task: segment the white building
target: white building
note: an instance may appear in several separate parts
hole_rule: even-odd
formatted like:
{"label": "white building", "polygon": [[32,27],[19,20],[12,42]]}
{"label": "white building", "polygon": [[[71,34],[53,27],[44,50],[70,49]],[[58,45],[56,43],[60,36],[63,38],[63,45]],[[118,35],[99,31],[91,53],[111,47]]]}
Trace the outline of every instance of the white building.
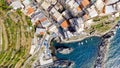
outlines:
{"label": "white building", "polygon": [[57,0],[45,0],[48,2],[52,4],[56,4]]}
{"label": "white building", "polygon": [[24,0],[23,3],[25,6],[25,7],[29,5],[31,3],[30,0]]}
{"label": "white building", "polygon": [[47,40],[48,41],[50,37],[50,35],[46,34],[45,40]]}
{"label": "white building", "polygon": [[73,34],[69,31],[67,31],[66,34],[67,34],[67,38],[69,38],[73,37]]}
{"label": "white building", "polygon": [[61,14],[67,19],[71,18],[70,17],[69,11],[67,10],[66,10]]}
{"label": "white building", "polygon": [[84,23],[82,18],[78,18],[77,20],[78,24],[78,26],[82,26],[80,25]]}
{"label": "white building", "polygon": [[107,0],[106,6],[107,5],[108,5],[118,2],[120,0]]}
{"label": "white building", "polygon": [[84,31],[85,26],[83,21],[82,18],[78,18],[77,20],[79,27],[77,31],[79,33],[83,31]]}
{"label": "white building", "polygon": [[50,12],[52,16],[53,15],[54,16],[57,21],[57,17],[58,18],[62,15],[53,7]]}
{"label": "white building", "polygon": [[63,10],[63,6],[59,3],[58,3],[54,6],[55,8],[55,9],[59,11],[59,10],[62,11]]}
{"label": "white building", "polygon": [[51,4],[48,2],[44,1],[41,5],[46,11]]}
{"label": "white building", "polygon": [[71,10],[72,9],[75,7],[73,6],[75,2],[76,1],[72,0],[68,1],[68,0],[66,2],[66,4],[70,6]]}
{"label": "white building", "polygon": [[42,28],[36,28],[36,32],[35,33],[36,35],[43,34],[46,32],[46,29]]}
{"label": "white building", "polygon": [[105,14],[111,14],[116,11],[114,7],[111,5],[107,6],[105,8]]}
{"label": "white building", "polygon": [[118,2],[117,5],[117,11],[120,11],[120,2]]}
{"label": "white building", "polygon": [[17,9],[24,8],[24,7],[21,3],[20,1],[15,1],[10,4],[10,6],[14,7],[12,8],[16,10]]}
{"label": "white building", "polygon": [[100,11],[102,10],[105,5],[103,1],[101,0],[97,0],[95,3],[96,8]]}
{"label": "white building", "polygon": [[87,9],[89,13],[89,16],[92,18],[98,16],[98,14],[96,10],[95,11],[95,6],[94,5],[92,6],[91,7]]}
{"label": "white building", "polygon": [[41,22],[42,26],[46,28],[48,28],[52,23],[48,20],[44,20],[46,21]]}
{"label": "white building", "polygon": [[[36,11],[35,14],[31,19],[31,21],[33,24],[33,25],[37,24],[35,22],[39,21],[37,20],[42,20],[44,18],[46,18],[44,14],[39,11]],[[45,20],[43,20],[43,21],[44,21]]]}
{"label": "white building", "polygon": [[49,27],[49,31],[52,32],[58,33],[58,29],[54,24]]}
{"label": "white building", "polygon": [[61,14],[57,19],[57,22],[60,24],[65,20]]}

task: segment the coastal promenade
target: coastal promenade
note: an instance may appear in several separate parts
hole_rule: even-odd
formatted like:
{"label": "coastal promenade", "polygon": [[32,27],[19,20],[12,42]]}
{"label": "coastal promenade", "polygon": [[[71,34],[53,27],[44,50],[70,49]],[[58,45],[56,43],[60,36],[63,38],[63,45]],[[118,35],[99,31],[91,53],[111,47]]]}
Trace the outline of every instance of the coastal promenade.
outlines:
{"label": "coastal promenade", "polygon": [[100,37],[100,35],[96,34],[92,35],[88,35],[84,34],[84,35],[75,36],[79,39],[68,40],[64,40],[60,43],[68,43],[80,41],[90,37],[96,36]]}

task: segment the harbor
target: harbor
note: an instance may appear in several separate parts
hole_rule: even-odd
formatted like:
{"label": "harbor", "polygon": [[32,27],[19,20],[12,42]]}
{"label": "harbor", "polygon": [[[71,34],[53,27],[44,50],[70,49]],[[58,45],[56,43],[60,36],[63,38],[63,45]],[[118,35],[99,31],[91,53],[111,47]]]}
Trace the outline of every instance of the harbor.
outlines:
{"label": "harbor", "polygon": [[[95,60],[94,68],[99,68],[97,67],[103,68],[104,66],[105,61],[106,53],[110,44],[111,39],[113,39],[113,37],[116,33],[116,31],[119,27],[120,29],[120,23],[118,23],[112,28],[110,28],[112,29],[107,32],[105,33],[107,34],[105,34],[100,37],[101,36],[95,36],[98,37],[101,39],[100,45],[99,43],[96,49],[98,48],[97,56]],[[95,40],[91,37],[95,37],[94,36],[88,37],[85,38],[81,41],[80,42],[78,41],[80,40],[76,41],[67,43],[63,43],[59,44],[59,47],[63,46],[61,45],[64,44],[64,46],[72,47],[70,46],[73,45],[73,43],[78,42],[79,42],[77,45],[74,44],[74,46],[79,46],[79,45],[82,46],[82,45],[85,46],[87,42],[88,43],[91,43],[87,40],[85,39],[92,38],[89,40]],[[59,52],[59,57],[60,55],[60,53],[63,54],[64,54],[64,53]],[[61,60],[59,58],[57,59]],[[69,44],[71,45],[66,45]],[[73,50],[74,52],[74,47]],[[83,41],[84,39],[84,43]],[[88,52],[88,51],[87,50],[87,52]],[[81,55],[82,55],[82,54],[81,53]]]}
{"label": "harbor", "polygon": [[[77,68],[81,67],[85,68],[83,67],[92,67],[93,68],[95,60],[96,60],[98,51],[98,46],[101,42],[101,41],[100,37],[94,36],[92,37],[86,38],[83,40],[75,42],[67,43],[63,43],[53,42],[53,46],[54,46],[56,50],[55,49],[55,54],[54,54],[56,57],[58,61],[63,60],[68,60],[74,62],[74,63],[73,67]],[[67,53],[67,50],[66,53],[60,53],[62,52],[58,51],[59,47],[61,49],[62,47],[63,51],[66,47],[66,49],[70,48],[74,49],[71,51],[70,49],[70,53]],[[92,43],[95,42],[97,43]],[[88,62],[89,61],[91,62]]]}

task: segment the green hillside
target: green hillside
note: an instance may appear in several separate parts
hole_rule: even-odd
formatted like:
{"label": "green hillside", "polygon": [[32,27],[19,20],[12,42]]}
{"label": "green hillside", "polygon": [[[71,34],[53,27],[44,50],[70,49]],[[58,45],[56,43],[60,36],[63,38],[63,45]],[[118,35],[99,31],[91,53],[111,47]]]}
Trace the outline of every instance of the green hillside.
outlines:
{"label": "green hillside", "polygon": [[29,54],[31,43],[32,38],[33,36],[34,30],[32,30],[28,29],[32,26],[31,25],[30,19],[23,14],[22,14],[20,10],[15,11],[11,11],[11,7],[8,7],[4,0],[0,0],[0,29],[1,27],[0,33],[1,37],[0,38],[2,41],[2,46],[0,43],[0,68],[21,68],[21,67],[24,63],[30,56]]}

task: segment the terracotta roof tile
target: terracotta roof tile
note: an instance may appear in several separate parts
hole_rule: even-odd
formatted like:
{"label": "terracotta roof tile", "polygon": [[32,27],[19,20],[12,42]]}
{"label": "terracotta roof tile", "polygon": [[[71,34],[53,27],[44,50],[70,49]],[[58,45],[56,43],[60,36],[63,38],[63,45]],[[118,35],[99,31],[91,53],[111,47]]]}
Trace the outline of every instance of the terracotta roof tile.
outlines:
{"label": "terracotta roof tile", "polygon": [[81,11],[81,9],[79,5],[77,8],[78,11]]}
{"label": "terracotta roof tile", "polygon": [[40,22],[43,22],[48,19],[45,17],[44,17],[40,19]]}
{"label": "terracotta roof tile", "polygon": [[67,21],[66,20],[62,22],[61,25],[62,28],[67,28],[69,25]]}
{"label": "terracotta roof tile", "polygon": [[29,15],[34,12],[34,9],[31,7],[30,6],[27,10],[27,14]]}
{"label": "terracotta roof tile", "polygon": [[44,35],[44,32],[40,32],[40,35]]}
{"label": "terracotta roof tile", "polygon": [[88,14],[86,14],[82,17],[86,20],[90,18],[89,17]]}
{"label": "terracotta roof tile", "polygon": [[84,8],[85,7],[87,6],[91,3],[87,0],[82,0],[82,2],[81,2]]}

